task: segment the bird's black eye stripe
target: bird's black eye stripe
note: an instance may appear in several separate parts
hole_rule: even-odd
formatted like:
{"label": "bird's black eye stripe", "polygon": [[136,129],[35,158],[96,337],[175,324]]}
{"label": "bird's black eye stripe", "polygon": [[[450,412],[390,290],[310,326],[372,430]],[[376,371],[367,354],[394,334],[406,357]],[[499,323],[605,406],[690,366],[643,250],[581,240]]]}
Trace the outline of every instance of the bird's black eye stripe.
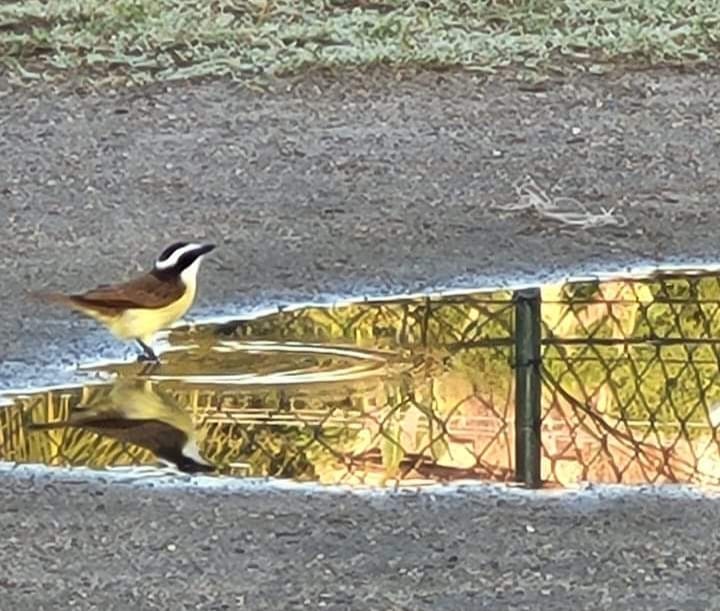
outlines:
{"label": "bird's black eye stripe", "polygon": [[193,250],[182,255],[179,260],[175,267],[178,270],[183,270],[190,266],[201,254],[198,250]]}

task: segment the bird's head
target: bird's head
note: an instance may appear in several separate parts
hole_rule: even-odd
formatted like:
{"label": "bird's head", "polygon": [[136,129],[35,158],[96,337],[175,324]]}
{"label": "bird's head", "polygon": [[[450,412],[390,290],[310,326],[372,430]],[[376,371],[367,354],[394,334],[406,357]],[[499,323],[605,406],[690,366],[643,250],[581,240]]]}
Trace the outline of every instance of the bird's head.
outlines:
{"label": "bird's head", "polygon": [[179,470],[186,473],[205,473],[215,471],[217,467],[201,455],[195,437],[186,438],[186,442],[181,448],[177,445],[164,444],[156,449],[156,454],[160,460],[173,465]]}
{"label": "bird's head", "polygon": [[167,247],[159,256],[155,262],[154,267],[154,272],[163,275],[179,275],[186,281],[190,280],[194,281],[200,262],[204,256],[216,247],[212,244],[206,244],[187,242],[176,242]]}

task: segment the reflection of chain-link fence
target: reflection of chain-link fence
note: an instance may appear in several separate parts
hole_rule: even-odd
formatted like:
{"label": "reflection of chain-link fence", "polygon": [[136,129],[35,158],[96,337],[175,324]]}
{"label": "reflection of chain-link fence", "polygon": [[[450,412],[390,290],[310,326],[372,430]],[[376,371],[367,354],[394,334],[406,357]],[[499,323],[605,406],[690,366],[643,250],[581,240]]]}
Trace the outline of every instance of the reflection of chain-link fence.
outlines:
{"label": "reflection of chain-link fence", "polygon": [[576,479],[625,482],[717,482],[720,464],[715,428],[717,415],[714,410],[720,396],[718,381],[718,343],[720,339],[720,278],[710,274],[689,276],[665,274],[645,281],[630,280],[547,288],[543,295],[542,426],[544,475],[547,479],[565,481]]}
{"label": "reflection of chain-link fence", "polygon": [[132,387],[129,392],[109,383],[19,397],[13,407],[0,410],[0,454],[4,459],[100,467],[151,462],[158,456],[192,472],[204,464],[186,456],[196,440],[201,460],[213,463],[220,472],[236,475],[286,477],[330,483],[377,484],[483,479],[569,484],[583,480],[619,482],[715,481],[720,456],[715,438],[713,408],[715,402],[720,316],[720,281],[713,276],[664,276],[651,279],[547,286],[540,290],[362,303],[333,308],[304,308],[222,325],[173,330],[161,368],[149,372],[132,365],[116,366],[117,378]]}

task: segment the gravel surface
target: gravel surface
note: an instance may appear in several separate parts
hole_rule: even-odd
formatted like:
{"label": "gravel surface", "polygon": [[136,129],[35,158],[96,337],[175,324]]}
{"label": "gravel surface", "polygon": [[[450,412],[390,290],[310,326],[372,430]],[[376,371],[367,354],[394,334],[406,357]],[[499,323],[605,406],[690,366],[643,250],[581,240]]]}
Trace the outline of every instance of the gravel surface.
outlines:
{"label": "gravel surface", "polygon": [[[652,72],[551,81],[540,91],[526,91],[516,81],[430,73],[390,75],[372,72],[334,81],[317,76],[275,84],[276,91],[261,94],[234,83],[216,82],[101,93],[8,90],[0,119],[0,184],[5,222],[0,225],[3,315],[0,321],[1,385],[52,381],[57,372],[93,355],[112,356],[126,349],[93,323],[29,300],[24,289],[79,289],[122,278],[146,268],[165,245],[179,238],[212,239],[221,245],[205,263],[195,315],[246,311],[258,306],[350,294],[382,294],[435,287],[470,286],[584,270],[619,269],[631,263],[714,258],[717,245],[713,228],[720,220],[717,198],[719,176],[720,82],[716,74]],[[587,229],[566,226],[530,211],[501,212],[496,208],[518,203],[517,184],[529,175],[553,197],[573,198],[594,210],[614,207],[628,224]]]}
{"label": "gravel surface", "polygon": [[[561,273],[615,269],[639,263],[716,259],[720,165],[720,80],[712,73],[645,72],[554,81],[536,92],[507,79],[482,80],[461,74],[367,72],[337,80],[316,76],[278,83],[264,94],[224,81],[116,92],[4,90],[0,115],[1,265],[0,384],[5,387],[61,381],[78,361],[92,357],[134,353],[91,323],[27,299],[25,289],[80,289],[138,272],[168,243],[181,237],[216,241],[221,247],[205,262],[195,316],[247,311],[259,306],[351,294],[375,294],[537,279]],[[151,608],[508,609],[720,609],[716,586],[719,507],[714,499],[647,491],[624,495],[582,495],[572,500],[501,492],[368,496],[253,490],[242,492],[153,489],[5,473],[0,544],[2,608]],[[566,226],[531,211],[499,211],[518,202],[517,184],[529,175],[553,197],[570,197],[593,209],[614,208],[627,224],[588,229]]]}
{"label": "gravel surface", "polygon": [[290,609],[602,609],[703,610],[720,608],[717,575],[720,509],[717,500],[680,489],[603,489],[571,493],[511,491],[489,485],[440,494],[431,491],[375,494],[306,492],[259,486],[229,491],[130,485],[24,471],[3,476],[3,507],[0,513],[3,609],[97,608]]}

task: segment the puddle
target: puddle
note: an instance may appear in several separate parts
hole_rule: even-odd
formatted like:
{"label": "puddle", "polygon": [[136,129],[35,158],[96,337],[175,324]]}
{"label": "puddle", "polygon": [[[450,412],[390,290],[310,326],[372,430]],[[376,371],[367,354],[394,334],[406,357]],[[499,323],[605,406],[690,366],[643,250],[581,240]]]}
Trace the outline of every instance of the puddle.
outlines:
{"label": "puddle", "polygon": [[[417,485],[466,480],[511,481],[514,477],[514,306],[510,289],[497,291],[294,309],[256,318],[172,329],[161,365],[152,369],[133,363],[108,363],[80,368],[88,381],[81,386],[9,395],[0,411],[0,460],[93,468],[156,464],[161,458],[188,472],[212,472],[240,477],[268,477],[357,486]],[[720,471],[720,451],[715,432],[720,332],[720,281],[714,273],[687,275],[675,272],[648,279],[627,279],[548,285],[542,288],[543,318],[542,475],[547,484],[570,485],[580,482],[716,484]]]}

